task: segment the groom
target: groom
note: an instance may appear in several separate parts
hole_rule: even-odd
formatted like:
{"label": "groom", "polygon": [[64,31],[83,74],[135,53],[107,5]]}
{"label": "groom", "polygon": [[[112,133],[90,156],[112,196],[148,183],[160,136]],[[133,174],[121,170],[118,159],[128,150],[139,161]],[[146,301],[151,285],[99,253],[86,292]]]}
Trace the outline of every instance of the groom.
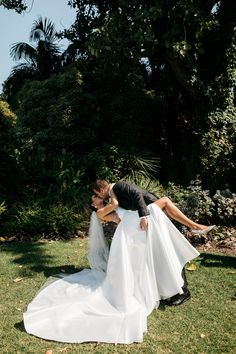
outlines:
{"label": "groom", "polygon": [[[148,226],[148,213],[147,205],[148,205],[158,200],[158,198],[153,194],[141,189],[135,185],[122,181],[115,183],[110,183],[105,180],[97,179],[90,187],[93,193],[95,193],[99,198],[107,199],[111,197],[115,197],[118,201],[120,207],[130,210],[137,210],[139,214],[140,218],[140,228],[143,230],[147,230]],[[186,285],[188,285],[184,269],[183,268],[182,275],[184,281],[183,290],[183,294],[178,294],[170,298],[165,300],[166,304],[170,306],[176,306],[181,304],[185,302],[190,299],[190,293]]]}

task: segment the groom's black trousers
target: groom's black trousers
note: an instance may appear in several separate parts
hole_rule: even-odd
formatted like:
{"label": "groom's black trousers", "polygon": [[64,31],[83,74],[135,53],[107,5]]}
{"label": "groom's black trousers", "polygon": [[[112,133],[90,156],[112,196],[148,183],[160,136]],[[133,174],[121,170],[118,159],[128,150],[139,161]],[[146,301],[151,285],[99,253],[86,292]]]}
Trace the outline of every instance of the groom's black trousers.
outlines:
{"label": "groom's black trousers", "polygon": [[181,274],[184,281],[184,283],[183,287],[182,287],[184,291],[187,290],[188,283],[185,271],[184,267]]}

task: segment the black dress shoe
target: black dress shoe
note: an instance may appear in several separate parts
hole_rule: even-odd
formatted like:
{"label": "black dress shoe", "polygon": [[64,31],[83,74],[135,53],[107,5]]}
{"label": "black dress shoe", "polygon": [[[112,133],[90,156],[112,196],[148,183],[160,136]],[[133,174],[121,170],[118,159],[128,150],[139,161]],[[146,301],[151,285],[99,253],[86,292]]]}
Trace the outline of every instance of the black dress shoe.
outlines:
{"label": "black dress shoe", "polygon": [[174,295],[174,296],[170,298],[165,300],[166,305],[171,306],[177,306],[185,302],[190,299],[191,295],[188,289],[182,294],[180,294]]}

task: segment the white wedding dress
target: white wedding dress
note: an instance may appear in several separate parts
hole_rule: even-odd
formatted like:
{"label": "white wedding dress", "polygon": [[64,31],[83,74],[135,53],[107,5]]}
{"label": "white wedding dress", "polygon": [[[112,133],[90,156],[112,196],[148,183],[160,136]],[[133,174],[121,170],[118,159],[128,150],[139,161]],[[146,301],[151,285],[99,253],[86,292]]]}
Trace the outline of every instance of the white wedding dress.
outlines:
{"label": "white wedding dress", "polygon": [[[85,269],[79,272],[57,280],[42,288],[27,308],[23,316],[25,328],[28,333],[46,339],[70,343],[93,342],[121,343],[126,344],[143,341],[143,335],[147,328],[147,317],[161,300],[182,292],[183,280],[181,272],[185,264],[199,255],[198,251],[190,244],[157,205],[151,203],[148,207],[150,212],[148,232],[139,230],[139,218],[137,212],[116,208],[121,220],[117,227],[110,247],[109,258],[104,238],[97,246],[97,254],[90,250],[89,257],[91,269]],[[96,222],[96,215],[93,211],[93,222]]]}

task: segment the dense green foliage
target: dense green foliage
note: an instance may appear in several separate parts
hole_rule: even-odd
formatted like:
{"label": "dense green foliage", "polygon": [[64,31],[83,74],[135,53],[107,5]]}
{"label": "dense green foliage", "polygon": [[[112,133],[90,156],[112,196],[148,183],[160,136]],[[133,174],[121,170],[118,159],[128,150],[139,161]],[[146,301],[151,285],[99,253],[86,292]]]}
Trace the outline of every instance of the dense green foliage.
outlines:
{"label": "dense green foliage", "polygon": [[18,183],[17,180],[17,176],[18,172],[16,159],[14,157],[14,146],[15,132],[14,128],[16,120],[16,116],[11,111],[7,102],[0,100],[0,162],[0,203],[5,199],[12,199],[12,195],[16,192]]}
{"label": "dense green foliage", "polygon": [[[68,5],[74,7],[77,14],[75,23],[62,33],[58,33],[49,19],[38,18],[33,24],[30,34],[30,43],[16,43],[11,48],[11,54],[17,63],[4,85],[1,104],[5,111],[0,110],[1,137],[0,150],[2,161],[0,168],[0,203],[4,201],[10,221],[4,211],[2,218],[6,217],[5,224],[12,230],[13,220],[21,220],[14,232],[33,232],[30,225],[34,222],[23,221],[29,210],[40,215],[39,220],[46,222],[38,228],[44,232],[58,232],[58,227],[51,227],[43,208],[47,207],[54,210],[61,205],[69,208],[71,214],[83,212],[88,198],[88,185],[97,175],[114,181],[124,178],[139,184],[144,182],[148,189],[153,188],[153,183],[162,186],[163,195],[170,192],[170,185],[174,186],[172,198],[193,217],[208,222],[214,222],[214,216],[220,211],[217,222],[234,224],[235,197],[236,137],[235,85],[236,79],[235,13],[236,2],[225,0],[190,1],[182,0],[167,1],[159,0],[140,1],[110,0],[69,0]],[[67,38],[70,43],[66,50],[62,51],[58,42],[59,38]],[[72,233],[77,222],[73,217],[67,219],[71,226],[67,229]],[[200,180],[192,194],[192,181]],[[194,195],[198,195],[187,202],[187,194]],[[229,199],[231,207],[226,209]],[[10,105],[6,114],[7,101]]]}
{"label": "dense green foliage", "polygon": [[59,45],[54,24],[49,19],[45,18],[44,21],[40,16],[34,22],[31,30],[29,39],[31,44],[21,42],[12,44],[10,50],[10,55],[14,60],[20,62],[12,70],[10,75],[4,83],[4,90],[6,93],[6,98],[11,104],[13,108],[17,107],[17,100],[15,103],[14,98],[21,88],[25,80],[35,79],[35,80],[39,79],[43,80],[48,78],[52,73],[57,72],[61,69],[65,60],[66,51],[62,53]]}
{"label": "dense green foliage", "polygon": [[[235,18],[233,14],[236,5],[228,1],[173,1],[117,1],[75,0],[70,2],[78,11],[78,16],[74,27],[64,33],[70,40],[76,38],[77,53],[92,61],[93,81],[90,87],[95,87],[94,81],[98,76],[98,82],[102,82],[101,93],[97,97],[98,108],[102,108],[101,126],[106,126],[106,140],[109,144],[115,140],[120,145],[120,139],[127,150],[131,143],[134,148],[141,147],[143,151],[160,158],[161,168],[157,175],[162,181],[171,180],[188,183],[200,170],[208,176],[204,180],[204,185],[212,186],[212,181],[209,181],[208,162],[213,160],[208,148],[201,140],[204,135],[211,129],[211,118],[217,109],[221,114],[221,122],[224,118],[223,111],[233,110],[235,82]],[[214,174],[214,183],[223,187],[227,181],[220,168],[221,172]],[[203,164],[201,158],[201,154],[207,154]],[[228,169],[223,159],[221,167]],[[218,163],[216,160],[212,169],[217,168]],[[98,101],[101,96],[102,106]],[[127,141],[127,134],[131,135]],[[235,168],[235,159],[232,164]]]}

